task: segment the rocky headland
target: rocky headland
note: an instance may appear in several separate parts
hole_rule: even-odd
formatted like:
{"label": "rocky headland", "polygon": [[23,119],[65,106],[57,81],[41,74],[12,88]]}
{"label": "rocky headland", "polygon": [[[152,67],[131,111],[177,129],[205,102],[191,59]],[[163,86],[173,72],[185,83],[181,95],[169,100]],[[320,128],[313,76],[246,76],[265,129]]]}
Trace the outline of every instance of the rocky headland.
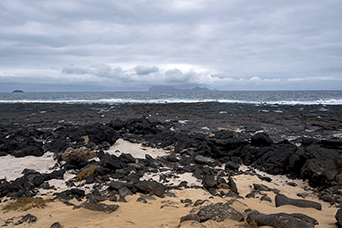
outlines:
{"label": "rocky headland", "polygon": [[[254,227],[262,226],[279,227],[338,227],[342,222],[342,170],[342,106],[302,105],[228,104],[214,103],[139,104],[0,104],[0,198],[2,206],[22,197],[47,197],[51,202],[46,209],[32,209],[28,212],[3,212],[0,226],[19,223],[17,227],[30,222],[42,227],[92,227],[106,227],[116,221],[119,227]],[[61,212],[79,216],[80,211],[90,217],[100,215],[103,221],[77,221]],[[24,159],[19,173],[15,173],[13,164]],[[30,162],[42,165],[36,168],[29,168]],[[41,167],[49,163],[47,170]],[[116,213],[117,219],[112,220]]]}

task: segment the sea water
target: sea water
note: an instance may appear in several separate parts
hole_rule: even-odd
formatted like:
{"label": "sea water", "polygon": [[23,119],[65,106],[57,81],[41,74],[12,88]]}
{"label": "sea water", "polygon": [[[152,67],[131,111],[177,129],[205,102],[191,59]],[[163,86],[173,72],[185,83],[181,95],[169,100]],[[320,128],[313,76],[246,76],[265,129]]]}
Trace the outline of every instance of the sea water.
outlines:
{"label": "sea water", "polygon": [[155,92],[68,92],[36,92],[14,93],[0,93],[0,103],[86,103],[106,103],[110,104],[129,103],[184,103],[207,102],[234,103],[243,103],[258,104],[262,103],[267,104],[294,105],[298,104],[309,105],[321,104],[326,105],[342,105],[342,90],[337,91],[200,91]]}

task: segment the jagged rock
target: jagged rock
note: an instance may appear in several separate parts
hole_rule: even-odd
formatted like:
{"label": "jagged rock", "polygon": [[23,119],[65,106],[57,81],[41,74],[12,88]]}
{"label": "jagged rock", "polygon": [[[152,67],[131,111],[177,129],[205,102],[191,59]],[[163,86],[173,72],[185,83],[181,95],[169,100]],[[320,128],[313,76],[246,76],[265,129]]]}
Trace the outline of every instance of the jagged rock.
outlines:
{"label": "jagged rock", "polygon": [[104,155],[100,161],[100,166],[112,170],[120,169],[126,167],[127,165],[121,161],[118,157],[114,155],[110,155],[106,154],[107,155]]}
{"label": "jagged rock", "polygon": [[264,226],[264,225],[273,227],[278,228],[313,228],[318,224],[317,220],[311,217],[301,214],[296,213],[294,214],[288,214],[284,213],[272,214],[268,215],[251,213],[247,216],[246,220],[249,224],[256,223],[257,226]]}
{"label": "jagged rock", "polygon": [[69,161],[72,157],[76,157],[81,158],[88,160],[96,157],[96,153],[92,150],[89,148],[84,147],[80,148],[72,148],[70,147],[65,150],[65,152],[61,155],[61,159],[64,161]]}
{"label": "jagged rock", "polygon": [[277,194],[275,197],[275,201],[276,207],[277,207],[285,205],[290,205],[298,207],[307,208],[314,208],[318,210],[322,210],[322,205],[319,203],[313,201],[298,199],[293,199],[289,198],[282,194]]}
{"label": "jagged rock", "polygon": [[141,181],[133,185],[137,188],[137,189],[143,193],[152,193],[159,197],[163,197],[164,193],[165,193],[166,187],[162,184],[159,183],[155,181]]}

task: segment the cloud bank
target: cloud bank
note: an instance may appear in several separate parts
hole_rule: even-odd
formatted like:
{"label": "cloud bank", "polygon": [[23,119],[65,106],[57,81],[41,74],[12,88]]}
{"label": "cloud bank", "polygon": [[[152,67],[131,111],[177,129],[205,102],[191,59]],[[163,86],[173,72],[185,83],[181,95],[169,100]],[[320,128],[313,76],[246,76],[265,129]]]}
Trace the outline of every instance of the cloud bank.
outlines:
{"label": "cloud bank", "polygon": [[99,91],[126,90],[146,90],[153,85],[170,85],[182,87],[205,86],[222,90],[251,90],[320,89],[341,89],[342,71],[341,63],[342,59],[342,2],[337,0],[317,1],[269,1],[263,0],[256,2],[241,0],[224,1],[214,0],[177,0],[163,1],[151,0],[111,1],[107,0],[96,2],[88,0],[56,1],[34,0],[30,1],[12,0],[0,1],[1,14],[0,21],[0,93],[22,88],[28,91]]}

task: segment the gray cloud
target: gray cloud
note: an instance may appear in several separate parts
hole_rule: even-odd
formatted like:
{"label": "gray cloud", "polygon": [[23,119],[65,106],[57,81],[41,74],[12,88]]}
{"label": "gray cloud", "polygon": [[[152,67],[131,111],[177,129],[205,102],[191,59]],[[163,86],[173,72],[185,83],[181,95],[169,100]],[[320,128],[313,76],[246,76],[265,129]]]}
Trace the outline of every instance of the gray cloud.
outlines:
{"label": "gray cloud", "polygon": [[[13,0],[0,2],[1,13],[0,24],[0,81],[4,83],[13,82],[14,87],[17,77],[28,84],[41,83],[32,79],[43,78],[47,86],[55,83],[54,78],[70,83],[72,88],[83,85],[82,89],[91,89],[95,84],[99,88],[107,86],[115,80],[119,88],[147,89],[150,84],[201,85],[227,89],[340,89],[342,74],[340,65],[342,61],[342,28],[341,19],[342,3],[338,0],[269,1],[263,0],[256,2],[241,0],[228,1],[210,0],[180,0],[162,1],[154,0],[112,1],[106,0],[98,2],[89,0],[55,1],[34,0],[30,1]],[[306,80],[302,85],[293,82]]]}
{"label": "gray cloud", "polygon": [[144,75],[153,73],[158,72],[159,72],[159,68],[156,66],[144,66],[141,65],[137,66],[134,68],[135,72],[139,75]]}

